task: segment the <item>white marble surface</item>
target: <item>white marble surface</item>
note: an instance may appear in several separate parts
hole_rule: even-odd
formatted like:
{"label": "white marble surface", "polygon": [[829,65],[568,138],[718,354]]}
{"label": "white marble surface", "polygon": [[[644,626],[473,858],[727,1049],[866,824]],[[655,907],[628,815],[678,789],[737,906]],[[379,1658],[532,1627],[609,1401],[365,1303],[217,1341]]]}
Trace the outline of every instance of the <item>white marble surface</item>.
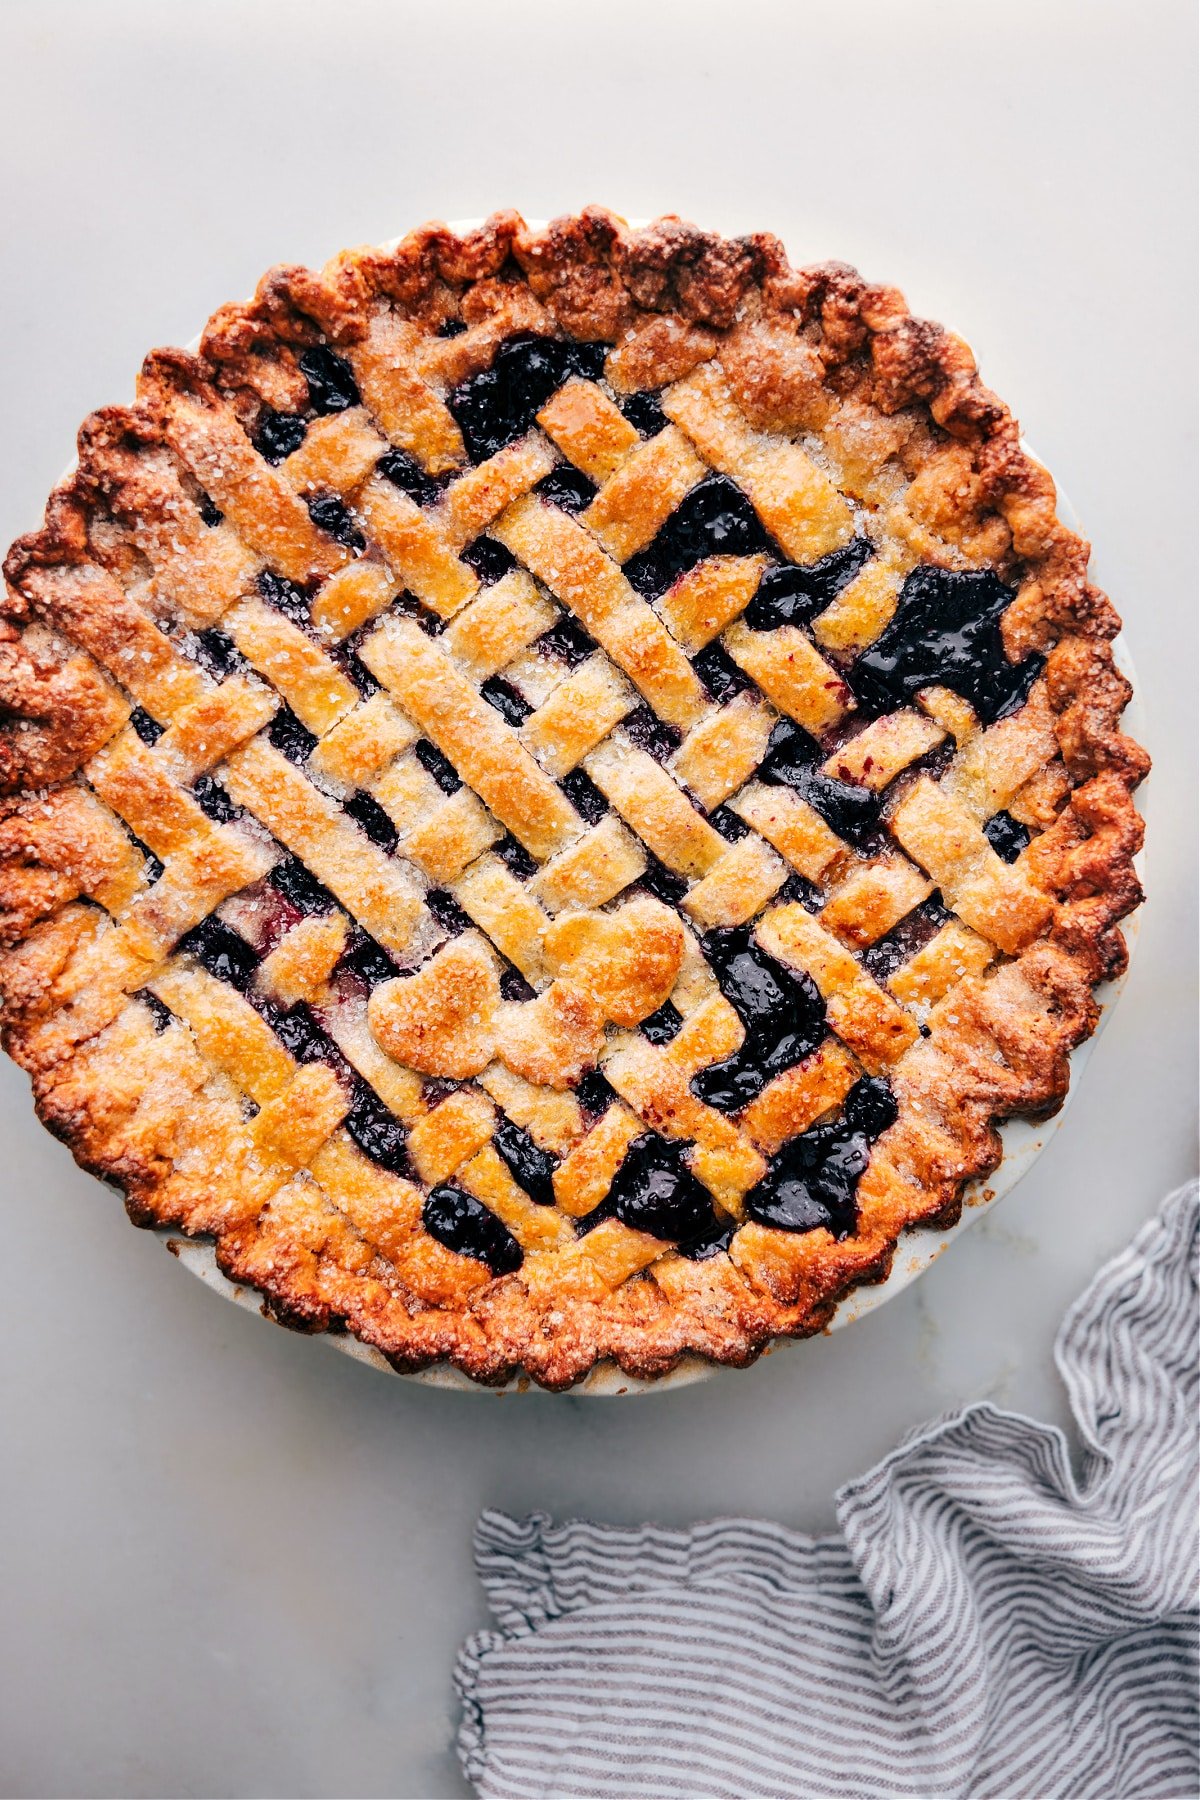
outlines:
{"label": "white marble surface", "polygon": [[23,1078],[0,1070],[4,1240],[0,1783],[4,1794],[459,1795],[450,1668],[456,1641],[484,1619],[468,1553],[471,1523],[483,1504],[634,1520],[748,1510],[827,1529],[834,1490],[924,1416],[977,1396],[1063,1418],[1050,1347],[1063,1306],[1193,1162],[1193,451],[1191,6],[1174,0],[1132,9],[1118,0],[842,0],[842,4],[610,0],[603,7],[538,0],[444,0],[442,5],[9,0],[0,10],[4,156],[2,525],[6,537],[31,524],[88,407],[124,397],[145,348],[187,338],[215,304],[247,291],[270,260],[320,260],[337,246],[512,202],[539,216],[599,198],[632,216],[674,209],[726,230],[773,227],[799,260],[838,255],[905,287],[913,304],[956,325],[1073,496],[1097,544],[1097,573],[1122,607],[1152,718],[1151,902],[1132,979],[1069,1118],[1031,1176],[914,1288],[855,1328],[679,1393],[637,1402],[450,1395],[387,1379],[220,1302],[176,1265],[31,1119]]}

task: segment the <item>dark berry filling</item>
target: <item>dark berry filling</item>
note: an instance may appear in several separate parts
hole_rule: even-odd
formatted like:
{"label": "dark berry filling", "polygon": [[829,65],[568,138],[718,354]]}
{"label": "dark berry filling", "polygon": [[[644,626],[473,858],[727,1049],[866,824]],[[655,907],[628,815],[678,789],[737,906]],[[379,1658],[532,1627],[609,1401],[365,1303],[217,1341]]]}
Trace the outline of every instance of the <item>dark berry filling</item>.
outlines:
{"label": "dark berry filling", "polygon": [[769,630],[785,624],[803,624],[824,610],[857,574],[874,553],[874,547],[868,539],[860,536],[811,565],[804,567],[789,565],[770,568],[765,572],[744,616],[747,624],[754,630]]}
{"label": "dark berry filling", "polygon": [[713,698],[721,704],[754,685],[731,657],[718,640],[714,640],[696,655],[693,661],[693,668]]}
{"label": "dark berry filling", "polygon": [[444,338],[451,338],[465,333],[468,328],[466,322],[457,318],[450,318],[443,321],[437,329],[437,336]]}
{"label": "dark berry filling", "polygon": [[362,698],[369,698],[380,690],[380,684],[355,651],[349,647],[348,641],[331,647],[328,652],[331,657],[349,678]]}
{"label": "dark berry filling", "polygon": [[638,592],[652,599],[664,593],[673,582],[703,559],[718,554],[745,556],[760,552],[780,556],[749,501],[733,481],[722,475],[710,475],[692,489],[666,521],[651,544],[624,564],[624,574]]}
{"label": "dark berry filling", "polygon": [[322,415],[336,413],[359,404],[360,396],[349,364],[327,347],[321,346],[304,351],[299,358],[299,365],[308,386],[311,404],[315,412]]}
{"label": "dark berry filling", "polygon": [[198,508],[202,522],[209,528],[215,528],[223,522],[224,515],[207,493],[201,493],[198,502]]}
{"label": "dark berry filling", "polygon": [[576,768],[563,777],[560,786],[580,816],[590,825],[598,823],[608,810],[608,802],[601,791],[582,768]]}
{"label": "dark berry filling", "polygon": [[536,873],[538,865],[535,860],[515,838],[509,834],[495,846],[495,854],[501,859],[516,878],[522,881],[530,880]]}
{"label": "dark berry filling", "polygon": [[372,988],[398,975],[398,965],[376,940],[360,927],[356,926],[352,929],[350,942],[338,965],[339,970],[347,970]]}
{"label": "dark berry filling", "polygon": [[838,1239],[850,1235],[857,1227],[857,1187],[870,1159],[870,1142],[893,1122],[898,1112],[891,1091],[883,1080],[864,1078],[849,1092],[840,1118],[824,1120],[788,1143],[771,1164],[767,1173],[745,1198],[745,1211],[750,1218],[778,1229],[801,1233],[824,1226]]}
{"label": "dark berry filling", "polygon": [[421,603],[414,595],[404,592],[392,602],[390,612],[408,617],[418,624],[427,635],[434,638],[438,637],[445,629],[445,622]]}
{"label": "dark berry filling", "polygon": [[606,348],[600,345],[585,345],[521,334],[500,345],[490,368],[466,379],[450,396],[448,405],[460,428],[471,459],[478,464],[532,428],[537,413],[554,392],[573,374],[595,379],[602,373]]}
{"label": "dark berry filling", "polygon": [[583,661],[596,650],[596,643],[571,616],[565,615],[536,641],[538,650],[565,662],[572,667]]}
{"label": "dark berry filling", "polygon": [[984,834],[1002,860],[1009,864],[1014,863],[1031,840],[1031,834],[1027,828],[1006,811],[1000,811],[990,817],[983,826]]}
{"label": "dark berry filling", "polygon": [[268,878],[271,884],[303,914],[318,914],[333,910],[335,903],[332,894],[308,869],[296,856],[286,855],[271,870]]}
{"label": "dark berry filling", "polygon": [[222,784],[210,775],[200,775],[193,784],[193,795],[204,814],[216,823],[227,823],[241,815],[242,809],[235,804]]}
{"label": "dark berry filling", "polygon": [[649,392],[631,394],[622,401],[620,409],[626,418],[644,438],[650,438],[659,434],[667,426],[668,421],[656,395]]}
{"label": "dark berry filling", "polygon": [[683,1024],[683,1017],[669,999],[660,1008],[643,1020],[640,1029],[650,1042],[657,1045],[669,1042],[677,1035]]}
{"label": "dark berry filling", "polygon": [[444,1185],[431,1190],[424,1203],[422,1220],[428,1233],[448,1249],[483,1262],[496,1277],[513,1272],[521,1267],[523,1254],[519,1245],[502,1221],[473,1196],[456,1186]]}
{"label": "dark berry filling", "polygon": [[164,872],[164,863],[145,846],[140,839],[135,838],[134,841],[142,852],[145,859],[142,870],[142,876],[147,886],[152,886],[160,880]]}
{"label": "dark berry filling", "polygon": [[735,1112],[750,1103],[774,1077],[815,1051],[825,1034],[825,1004],[814,981],[806,974],[795,974],[767,955],[753,939],[751,926],[708,932],[701,943],[720,987],[744,1025],[746,1037],[736,1053],[698,1072],[691,1082],[692,1091],[706,1103],[726,1112]]}
{"label": "dark berry filling", "polygon": [[688,889],[687,879],[671,871],[655,856],[642,846],[646,859],[647,865],[636,885],[664,903],[676,907],[686,894]]}
{"label": "dark berry filling", "polygon": [[163,734],[165,728],[152,718],[149,713],[139,706],[134,708],[129,718],[129,723],[141,741],[148,746],[153,746]]}
{"label": "dark berry filling", "polygon": [[533,491],[546,501],[574,515],[583,510],[596,495],[596,485],[579,470],[566,463],[554,469],[536,484]]}
{"label": "dark berry filling", "polygon": [[481,685],[480,694],[514,728],[520,726],[533,710],[515,688],[499,677],[492,677]]}
{"label": "dark berry filling", "polygon": [[936,893],[901,919],[893,929],[861,952],[861,960],[877,982],[884,984],[892,973],[921,949],[953,915],[942,904],[940,894]]}
{"label": "dark berry filling", "polygon": [[307,425],[301,418],[264,407],[251,438],[260,455],[271,464],[278,464],[301,447],[307,434]]}
{"label": "dark berry filling", "polygon": [[303,765],[317,744],[317,737],[305,727],[285,703],[279,707],[268,728],[267,736],[272,745],[294,764]]}
{"label": "dark berry filling", "polygon": [[430,475],[406,452],[394,449],[381,456],[376,464],[376,470],[420,506],[434,505],[441,496],[445,484],[443,480]]}
{"label": "dark berry filling", "polygon": [[451,894],[443,889],[432,889],[426,896],[426,903],[437,922],[449,935],[456,935],[471,928],[472,922],[469,916],[458,904]]}
{"label": "dark berry filling", "polygon": [[743,819],[727,807],[722,805],[713,810],[708,816],[709,822],[722,837],[731,842],[737,842],[749,835],[749,828]]}
{"label": "dark berry filling", "polygon": [[633,744],[649,754],[661,763],[666,761],[678,747],[681,740],[681,733],[677,728],[661,720],[647,704],[641,704],[627,715],[623,722],[623,730]]}
{"label": "dark berry filling", "polygon": [[1017,666],[1009,661],[1002,642],[1001,617],[1015,595],[992,571],[955,571],[923,566],[912,571],[904,583],[896,613],[880,637],[853,665],[845,677],[863,708],[881,714],[906,703],[926,685],[946,686],[966,698],[986,723],[994,722],[1023,703],[1044,661],[1034,654]]}
{"label": "dark berry filling", "polygon": [[500,972],[499,982],[502,998],[509,1002],[523,1003],[536,998],[535,991],[519,970],[507,963]]}
{"label": "dark berry filling", "polygon": [[399,841],[399,835],[393,822],[381,805],[366,790],[358,790],[342,803],[346,813],[356,822],[371,841],[389,854],[395,850]]}
{"label": "dark berry filling", "polygon": [[773,728],[763,760],[756,774],[768,784],[786,785],[798,792],[846,842],[863,846],[880,827],[880,799],[869,789],[828,776],[814,765],[822,753],[815,740],[796,723],[782,718]]}
{"label": "dark berry filling", "polygon": [[180,939],[177,948],[180,953],[193,955],[210,974],[243,992],[248,985],[259,962],[258,954],[249,943],[214,914],[210,914]]}
{"label": "dark berry filling", "polygon": [[362,1078],[355,1078],[353,1085],[353,1097],[351,1109],[344,1122],[345,1129],[364,1154],[387,1172],[405,1176],[411,1173],[406,1150],[405,1133],[402,1123]]}
{"label": "dark berry filling", "polygon": [[617,1101],[617,1095],[599,1069],[587,1071],[580,1079],[574,1091],[580,1105],[587,1113],[599,1117]]}
{"label": "dark berry filling", "polygon": [[209,673],[221,681],[233,673],[244,672],[249,666],[230,638],[217,628],[210,628],[195,634],[191,640],[190,648],[195,660]]}
{"label": "dark berry filling", "polygon": [[346,548],[357,551],[365,548],[365,537],[355,524],[353,516],[343,501],[337,495],[324,495],[307,501],[307,506],[310,517],[316,526],[330,535]]}
{"label": "dark berry filling", "polygon": [[496,1124],[493,1140],[497,1151],[515,1180],[538,1205],[551,1205],[556,1202],[552,1179],[556,1159],[540,1148],[528,1134],[505,1114],[501,1113]]}
{"label": "dark berry filling", "polygon": [[779,904],[797,903],[813,914],[820,913],[825,902],[820,888],[810,880],[797,872],[792,872],[776,897]]}
{"label": "dark berry filling", "polygon": [[169,1009],[157,996],[147,989],[139,989],[132,994],[131,998],[140,1001],[147,1007],[151,1014],[156,1035],[162,1033],[171,1023],[172,1015]]}
{"label": "dark berry filling", "polygon": [[715,1217],[708,1230],[689,1240],[680,1243],[677,1247],[680,1254],[693,1261],[705,1261],[727,1250],[737,1228],[731,1223],[723,1223]]}
{"label": "dark berry filling", "polygon": [[671,1241],[694,1240],[710,1231],[716,1220],[711,1196],[685,1164],[686,1142],[668,1140],[650,1131],[638,1137],[630,1145],[605,1198],[596,1209],[579,1223],[583,1233],[606,1218],[615,1218],[632,1229],[643,1231],[657,1238]]}
{"label": "dark berry filling", "polygon": [[461,559],[471,567],[484,585],[491,585],[517,566],[517,559],[500,541],[485,534],[476,539],[461,552]]}
{"label": "dark berry filling", "polygon": [[463,784],[449,759],[430,741],[421,738],[414,747],[415,755],[443,792],[453,795]]}
{"label": "dark berry filling", "polygon": [[257,577],[257,585],[264,600],[299,626],[306,627],[311,624],[311,609],[309,596],[299,586],[271,571],[264,571]]}

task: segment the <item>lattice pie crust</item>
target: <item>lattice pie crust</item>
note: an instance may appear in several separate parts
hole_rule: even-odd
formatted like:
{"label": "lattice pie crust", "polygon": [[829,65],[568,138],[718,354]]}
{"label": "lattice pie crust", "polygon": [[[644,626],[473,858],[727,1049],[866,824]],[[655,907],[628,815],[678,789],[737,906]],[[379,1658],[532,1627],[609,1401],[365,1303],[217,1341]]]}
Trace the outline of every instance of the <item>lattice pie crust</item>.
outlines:
{"label": "lattice pie crust", "polygon": [[1056,520],[1054,488],[960,341],[839,263],[794,270],[774,237],[723,240],[668,217],[639,232],[592,208],[537,233],[506,213],[465,237],[430,225],[396,247],[268,273],[252,302],[216,312],[195,355],[159,350],[145,361],[134,406],[96,412],[80,430],[78,470],[51,494],[43,527],[12,546],[0,632],[0,973],[6,1049],[31,1075],[39,1113],[86,1167],[122,1186],[134,1221],[213,1236],[221,1268],[300,1329],[347,1328],[407,1370],[445,1357],[475,1378],[569,1385],[605,1356],[643,1377],[688,1351],[744,1365],[774,1336],[819,1330],[850,1285],[883,1277],[902,1229],[956,1218],[964,1182],[998,1163],[997,1118],[1053,1111],[1067,1090],[1067,1053],[1095,1028],[1094,985],[1124,966],[1119,921],[1138,903],[1136,787],[1148,759],[1117,727],[1129,691],[1109,651],[1117,615],[1087,577],[1088,546]]}

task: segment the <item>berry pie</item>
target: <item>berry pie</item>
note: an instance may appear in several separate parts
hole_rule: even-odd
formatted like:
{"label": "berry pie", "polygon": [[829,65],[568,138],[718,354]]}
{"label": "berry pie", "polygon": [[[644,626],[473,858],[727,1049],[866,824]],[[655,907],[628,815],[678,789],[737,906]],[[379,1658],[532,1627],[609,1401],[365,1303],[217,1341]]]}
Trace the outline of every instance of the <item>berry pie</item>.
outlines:
{"label": "berry pie", "polygon": [[1056,518],[1055,488],[959,340],[838,262],[794,270],[774,236],[724,240],[668,216],[639,231],[594,208],[536,231],[508,212],[463,235],[433,224],[391,246],[267,273],[251,302],[219,309],[194,353],[161,349],[145,361],[134,404],[93,413],[41,526],[10,549],[0,637],[0,980],[6,1049],[31,1076],[39,1115],[86,1167],[121,1187],[133,1221],[211,1238],[220,1267],[289,1326],[350,1331],[405,1371],[446,1360],[476,1380],[571,1385],[602,1358],[647,1378],[689,1354],[746,1365],[774,1338],[818,1331],[852,1285],[885,1277],[901,1231],[955,1220],[965,1184],[999,1163],[998,1119],[1053,1112],[1068,1089],[1068,1053],[1096,1027],[1095,985],[1124,967],[1120,922],[1138,903],[1136,789],[1149,760],[1118,726],[1130,690],[1111,656],[1118,616],[1088,577],[1088,546]]}

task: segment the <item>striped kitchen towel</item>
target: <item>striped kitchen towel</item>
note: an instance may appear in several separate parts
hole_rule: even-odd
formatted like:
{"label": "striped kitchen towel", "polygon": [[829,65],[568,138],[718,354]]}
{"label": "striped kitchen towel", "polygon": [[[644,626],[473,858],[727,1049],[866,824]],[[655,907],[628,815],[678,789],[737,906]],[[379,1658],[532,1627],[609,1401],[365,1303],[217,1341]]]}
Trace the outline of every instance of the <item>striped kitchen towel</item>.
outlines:
{"label": "striped kitchen towel", "polygon": [[813,1539],[768,1522],[725,1519],[674,1531],[485,1514],[477,1528],[477,1563],[497,1625],[464,1644],[455,1674],[464,1709],[459,1745],[465,1771],[481,1795],[531,1800],[547,1797],[880,1797],[885,1796],[1194,1797],[1200,1789],[1197,1743],[1197,1529],[1196,1188],[1177,1191],[1067,1314],[1056,1349],[1083,1447],[1079,1476],[1059,1430],[982,1403],[922,1428],[837,1498],[841,1536]]}

